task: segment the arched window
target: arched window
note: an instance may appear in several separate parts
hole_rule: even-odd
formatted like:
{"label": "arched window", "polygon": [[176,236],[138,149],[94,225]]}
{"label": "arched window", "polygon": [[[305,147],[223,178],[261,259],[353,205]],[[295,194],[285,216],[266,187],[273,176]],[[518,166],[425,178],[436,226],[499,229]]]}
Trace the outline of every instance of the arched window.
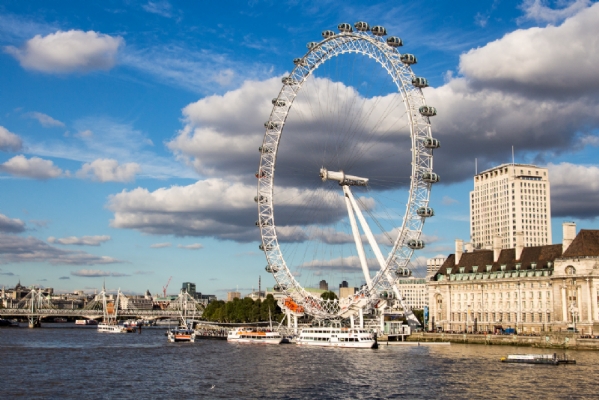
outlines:
{"label": "arched window", "polygon": [[576,269],[572,266],[567,266],[565,270],[566,275],[575,275],[576,273]]}

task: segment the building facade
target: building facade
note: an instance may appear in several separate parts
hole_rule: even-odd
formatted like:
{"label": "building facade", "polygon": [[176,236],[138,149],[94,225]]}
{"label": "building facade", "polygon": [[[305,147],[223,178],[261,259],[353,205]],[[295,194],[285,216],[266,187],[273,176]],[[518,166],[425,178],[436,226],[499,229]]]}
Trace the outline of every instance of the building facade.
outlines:
{"label": "building facade", "polygon": [[396,284],[403,298],[404,304],[411,309],[424,309],[425,306],[428,306],[428,290],[426,284],[426,279],[422,278],[416,278],[412,276],[407,278],[398,280]]}
{"label": "building facade", "polygon": [[327,281],[325,280],[321,280],[319,283],[319,289],[322,290],[327,291],[329,290]]}
{"label": "building facade", "polygon": [[440,331],[475,332],[496,332],[503,329],[512,329],[516,332],[529,333],[574,329],[587,334],[599,331],[599,230],[581,230],[577,236],[575,223],[564,223],[563,244],[524,247],[524,234],[518,233],[515,248],[501,249],[501,237],[496,236],[492,250],[476,250],[464,253],[461,241],[456,241],[456,253],[450,255],[434,276],[427,282],[430,310],[429,329]]}
{"label": "building facade", "polygon": [[233,292],[228,292],[227,295],[227,302],[233,301],[234,298],[241,298],[241,296],[240,292],[235,291]]}
{"label": "building facade", "polygon": [[470,194],[470,221],[471,243],[475,249],[490,249],[495,236],[501,236],[501,245],[503,249],[514,248],[516,244],[516,232],[524,232],[524,245],[528,247],[548,245],[552,243],[550,191],[550,186],[547,169],[525,164],[504,164],[477,174],[474,178],[474,189]]}
{"label": "building facade", "polygon": [[437,257],[435,258],[427,259],[427,270],[426,277],[428,278],[435,274],[439,269],[446,259],[445,257]]}

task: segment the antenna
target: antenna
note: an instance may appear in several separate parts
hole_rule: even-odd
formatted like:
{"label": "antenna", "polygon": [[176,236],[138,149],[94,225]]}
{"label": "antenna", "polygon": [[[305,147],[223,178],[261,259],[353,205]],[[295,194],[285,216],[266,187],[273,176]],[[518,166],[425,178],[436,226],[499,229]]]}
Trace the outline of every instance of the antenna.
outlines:
{"label": "antenna", "polygon": [[477,175],[477,158],[475,158],[475,175]]}
{"label": "antenna", "polygon": [[512,165],[516,164],[515,163],[514,152],[514,147],[512,144]]}

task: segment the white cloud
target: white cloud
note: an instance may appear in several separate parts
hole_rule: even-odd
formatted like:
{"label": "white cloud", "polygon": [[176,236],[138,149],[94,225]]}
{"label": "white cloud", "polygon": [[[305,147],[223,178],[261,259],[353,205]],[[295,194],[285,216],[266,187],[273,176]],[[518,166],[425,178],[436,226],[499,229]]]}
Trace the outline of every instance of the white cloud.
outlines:
{"label": "white cloud", "polygon": [[547,0],[524,0],[520,8],[526,13],[519,21],[526,20],[531,20],[539,22],[543,22],[556,23],[575,15],[592,4],[592,0],[567,0],[559,1],[558,4],[563,6],[563,8],[555,9],[547,5]]}
{"label": "white cloud", "polygon": [[71,276],[86,277],[108,277],[106,276],[116,277],[131,276],[123,273],[100,270],[82,269],[77,271],[71,271]]}
{"label": "white cloud", "polygon": [[42,159],[37,157],[33,157],[29,159],[22,155],[18,155],[0,165],[0,172],[8,173],[16,176],[42,180],[54,178],[58,177],[62,175],[62,170],[54,165],[52,161]]}
{"label": "white cloud", "polygon": [[3,49],[18,60],[23,68],[49,73],[88,72],[94,70],[108,70],[115,65],[119,47],[124,46],[124,41],[122,37],[114,37],[92,31],[85,32],[78,30],[60,31],[44,36],[38,35],[31,39],[20,49],[13,46],[8,46]]}
{"label": "white cloud", "polygon": [[107,235],[98,235],[96,236],[87,236],[77,237],[73,236],[62,238],[49,237],[47,240],[48,242],[53,244],[72,245],[98,246],[107,241],[111,240],[111,237]]}
{"label": "white cloud", "polygon": [[[596,28],[599,23],[599,3],[582,11],[559,26],[548,26],[544,28],[533,28],[516,30],[482,47],[471,50],[460,56],[460,72],[472,80],[481,82],[487,86],[492,85],[499,88],[524,93],[534,90],[543,94],[560,94],[561,90],[566,93],[595,94],[599,86],[599,43],[596,39]],[[567,62],[567,68],[562,64]]]}
{"label": "white cloud", "polygon": [[549,178],[551,185],[551,210],[553,216],[568,217],[574,217],[584,219],[589,219],[596,218],[599,214],[599,167],[595,166],[590,166],[578,165],[567,163],[553,164],[551,163],[546,166],[549,170]]}
{"label": "white cloud", "polygon": [[25,224],[22,220],[18,219],[13,219],[6,216],[0,213],[0,232],[7,233],[20,233],[25,231]]}
{"label": "white cloud", "polygon": [[102,117],[90,117],[77,120],[73,123],[73,128],[78,133],[73,135],[83,140],[68,140],[52,138],[45,141],[28,144],[28,152],[39,156],[61,158],[90,164],[97,159],[115,159],[122,163],[133,162],[139,165],[145,176],[161,179],[174,177],[183,178],[197,178],[197,174],[171,157],[158,155],[154,149],[154,145],[145,133],[137,129],[130,123],[123,123]]}
{"label": "white cloud", "polygon": [[66,125],[62,122],[57,120],[46,114],[39,112],[30,112],[26,114],[26,115],[31,118],[36,119],[42,126],[47,127],[63,127]]}
{"label": "white cloud", "polygon": [[75,134],[76,137],[84,138],[92,138],[94,135],[92,131],[88,129],[87,129],[85,130],[84,130]]}
{"label": "white cloud", "polygon": [[14,152],[22,150],[22,141],[19,136],[15,134],[10,132],[2,126],[0,126],[0,151],[12,151]]}
{"label": "white cloud", "polygon": [[86,265],[109,264],[119,263],[123,262],[114,258],[106,256],[97,256],[81,251],[75,251],[59,249],[33,237],[24,238],[19,236],[2,234],[0,232],[0,264],[4,264],[24,262],[47,262],[54,265]]}
{"label": "white cloud", "polygon": [[204,247],[202,244],[198,243],[193,243],[195,244],[183,245],[179,244],[177,247],[179,248],[191,250],[198,250],[204,248]]}
{"label": "white cloud", "polygon": [[164,17],[170,18],[172,14],[171,13],[172,6],[168,1],[164,0],[158,1],[149,1],[141,7],[148,12],[160,15]]}
{"label": "white cloud", "polygon": [[159,248],[166,248],[171,247],[171,243],[169,242],[164,242],[162,243],[155,243],[151,245],[150,244],[150,248],[158,249]]}
{"label": "white cloud", "polygon": [[134,180],[136,174],[138,174],[141,170],[140,166],[136,163],[128,163],[121,165],[119,165],[118,161],[113,159],[98,159],[90,163],[87,163],[82,166],[81,170],[77,171],[76,176],[80,178],[87,178],[102,182],[128,182]]}

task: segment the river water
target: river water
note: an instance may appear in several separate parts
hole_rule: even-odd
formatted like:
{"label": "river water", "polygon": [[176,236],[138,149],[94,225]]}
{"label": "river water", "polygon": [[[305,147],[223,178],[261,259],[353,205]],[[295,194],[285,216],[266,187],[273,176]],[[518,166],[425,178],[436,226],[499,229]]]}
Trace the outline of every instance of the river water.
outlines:
{"label": "river water", "polygon": [[577,364],[557,366],[506,364],[499,362],[500,357],[516,353],[546,353],[546,350],[522,347],[470,345],[430,346],[381,346],[375,350],[311,348],[290,345],[246,345],[213,340],[199,340],[194,343],[167,343],[164,328],[144,328],[141,334],[98,334],[94,327],[76,327],[72,324],[45,324],[41,329],[11,328],[0,329],[0,399],[19,398],[96,399],[135,398],[163,399],[216,398],[251,399],[255,398],[306,399],[447,398],[451,399],[558,398],[599,399],[599,352],[568,351],[568,356],[577,360]]}

